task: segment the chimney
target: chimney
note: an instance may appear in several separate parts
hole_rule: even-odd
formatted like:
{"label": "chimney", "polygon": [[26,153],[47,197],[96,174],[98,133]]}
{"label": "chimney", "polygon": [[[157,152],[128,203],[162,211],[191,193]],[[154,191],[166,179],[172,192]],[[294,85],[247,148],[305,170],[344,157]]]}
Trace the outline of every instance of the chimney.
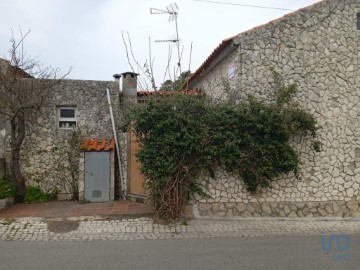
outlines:
{"label": "chimney", "polygon": [[125,72],[121,74],[122,78],[122,84],[121,91],[122,89],[122,94],[124,101],[125,102],[129,101],[133,102],[137,102],[137,77],[139,74],[132,72]]}
{"label": "chimney", "polygon": [[139,74],[132,72],[125,72],[121,74],[122,78],[122,87],[123,95],[126,96],[132,95],[136,95],[137,91],[137,77]]}
{"label": "chimney", "polygon": [[114,74],[113,76],[116,83],[117,83],[118,87],[118,93],[122,92],[121,91],[120,83],[120,79],[121,75],[119,74]]}

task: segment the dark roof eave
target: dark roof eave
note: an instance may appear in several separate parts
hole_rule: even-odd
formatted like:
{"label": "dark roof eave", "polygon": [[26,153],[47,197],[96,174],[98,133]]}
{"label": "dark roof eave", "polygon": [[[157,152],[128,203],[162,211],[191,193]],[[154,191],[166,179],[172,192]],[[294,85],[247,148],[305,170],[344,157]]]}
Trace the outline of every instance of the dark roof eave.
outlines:
{"label": "dark roof eave", "polygon": [[220,55],[224,49],[228,47],[230,45],[234,45],[233,42],[237,35],[236,35],[222,41],[218,46],[208,57],[204,62],[192,75],[186,84],[186,86],[189,82],[189,84],[195,80],[198,76],[200,76],[203,71]]}

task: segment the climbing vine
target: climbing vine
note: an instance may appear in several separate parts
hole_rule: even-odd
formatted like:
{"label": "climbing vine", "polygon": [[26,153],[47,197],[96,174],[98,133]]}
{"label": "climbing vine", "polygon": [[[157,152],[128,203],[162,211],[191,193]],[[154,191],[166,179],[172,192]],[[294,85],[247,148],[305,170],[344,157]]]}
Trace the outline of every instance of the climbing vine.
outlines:
{"label": "climbing vine", "polygon": [[284,85],[281,76],[274,72],[274,84],[273,99],[264,101],[256,99],[251,96],[237,104],[233,102],[214,102],[206,97],[200,96],[179,94],[163,97],[154,95],[146,104],[138,105],[126,118],[123,129],[127,131],[131,122],[141,147],[137,156],[142,165],[142,172],[147,178],[146,188],[149,195],[149,200],[158,218],[166,220],[172,220],[178,218],[187,200],[197,193],[201,194],[202,190],[197,181],[201,174],[207,173],[214,176],[214,168],[223,167],[228,171],[241,176],[246,185],[247,190],[253,194],[261,188],[270,186],[271,181],[281,174],[292,172],[297,176],[300,162],[299,153],[289,144],[295,135],[304,135],[312,140],[314,150],[319,151],[320,145],[316,140],[316,122],[313,116],[299,107],[297,103],[292,100],[297,90],[296,84]]}
{"label": "climbing vine", "polygon": [[61,148],[54,148],[53,151],[58,156],[58,160],[56,162],[56,167],[54,170],[55,175],[58,180],[58,184],[66,188],[71,194],[72,200],[79,201],[79,176],[80,172],[79,167],[79,162],[81,154],[80,146],[83,141],[85,137],[81,129],[77,128],[71,132]]}

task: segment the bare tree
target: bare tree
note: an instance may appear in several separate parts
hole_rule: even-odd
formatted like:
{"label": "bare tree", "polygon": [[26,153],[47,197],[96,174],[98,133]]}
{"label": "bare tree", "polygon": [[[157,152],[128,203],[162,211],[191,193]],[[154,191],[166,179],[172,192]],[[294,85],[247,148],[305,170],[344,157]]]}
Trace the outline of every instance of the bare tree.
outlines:
{"label": "bare tree", "polygon": [[48,99],[55,85],[59,84],[62,79],[69,74],[70,70],[66,75],[58,76],[59,70],[48,66],[44,67],[36,58],[31,58],[24,49],[24,40],[30,32],[30,30],[23,34],[20,28],[20,37],[18,41],[12,32],[11,45],[9,52],[10,56],[9,60],[0,59],[0,112],[10,124],[11,170],[12,177],[17,185],[20,200],[24,198],[25,192],[25,179],[21,174],[20,157],[21,147],[25,137],[27,123],[36,117],[36,114]]}

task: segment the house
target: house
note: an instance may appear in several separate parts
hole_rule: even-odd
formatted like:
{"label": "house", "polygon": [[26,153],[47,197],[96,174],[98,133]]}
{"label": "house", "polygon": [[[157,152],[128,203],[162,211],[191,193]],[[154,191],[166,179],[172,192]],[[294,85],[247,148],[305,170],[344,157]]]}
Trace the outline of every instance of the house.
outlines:
{"label": "house", "polygon": [[[26,125],[26,134],[22,145],[20,157],[21,172],[26,180],[26,185],[39,186],[45,193],[56,193],[59,200],[78,199],[82,201],[100,202],[126,198],[136,200],[143,200],[146,196],[143,184],[145,179],[140,170],[140,165],[137,161],[136,154],[138,147],[135,137],[131,132],[126,133],[120,132],[117,128],[124,107],[131,107],[135,103],[144,101],[152,93],[144,91],[137,91],[137,73],[125,72],[120,75],[114,74],[115,81],[62,80],[55,85],[46,101],[36,114],[30,117]],[[5,118],[0,118],[0,173],[10,172],[9,168],[11,160],[10,137],[10,127]],[[3,61],[7,70],[12,68],[9,62]],[[109,108],[108,97],[112,105],[113,119]],[[35,80],[28,76],[24,76],[23,80]],[[81,141],[72,141],[74,134],[76,139]],[[114,136],[114,125],[116,132]]]}
{"label": "house", "polygon": [[[215,179],[207,178],[202,183],[209,196],[194,203],[193,209],[196,214],[202,216],[273,216],[288,217],[359,216],[360,184],[360,110],[358,105],[360,100],[360,0],[324,0],[225,40],[219,45],[189,79],[189,88],[201,88],[207,95],[221,99],[230,98],[239,100],[249,94],[266,99],[268,83],[272,78],[271,67],[282,75],[286,83],[297,83],[299,90],[296,97],[302,107],[315,116],[319,126],[319,138],[322,144],[321,153],[313,153],[305,140],[298,140],[294,142],[301,153],[302,164],[300,170],[301,179],[296,179],[294,175],[284,176],[274,181],[271,188],[265,189],[253,196],[246,192],[242,180],[221,171],[217,172]],[[230,89],[224,90],[224,82],[228,83]]]}
{"label": "house", "polygon": [[[30,117],[26,123],[26,132],[20,154],[20,162],[22,174],[26,180],[26,184],[40,186],[43,191],[58,194],[59,199],[70,199],[77,193],[76,197],[90,201],[101,201],[114,200],[115,196],[121,197],[121,185],[114,179],[118,179],[115,167],[115,140],[108,102],[107,89],[114,107],[119,103],[119,86],[117,82],[109,81],[61,80],[60,83],[56,83],[42,107]],[[0,122],[0,161],[6,161],[7,166],[0,166],[0,172],[9,167],[11,160],[10,137],[10,124],[1,117]],[[82,148],[80,153],[76,153],[80,147],[80,142],[75,145],[70,143],[75,130],[82,132],[77,134],[82,141]],[[9,72],[14,69],[8,62],[1,60],[2,67]],[[36,80],[29,76],[22,76],[22,80]],[[95,182],[101,178],[103,182],[99,188]]]}
{"label": "house", "polygon": [[[5,149],[5,126],[6,120],[4,116],[5,115],[0,114],[0,179],[3,178],[6,174]],[[23,78],[31,78],[31,76],[27,73],[20,69],[15,69],[15,67],[11,66],[10,62],[4,59],[0,58],[0,74],[5,74],[6,76],[10,76],[14,75],[19,76]],[[4,110],[3,109],[0,104],[0,110]]]}

